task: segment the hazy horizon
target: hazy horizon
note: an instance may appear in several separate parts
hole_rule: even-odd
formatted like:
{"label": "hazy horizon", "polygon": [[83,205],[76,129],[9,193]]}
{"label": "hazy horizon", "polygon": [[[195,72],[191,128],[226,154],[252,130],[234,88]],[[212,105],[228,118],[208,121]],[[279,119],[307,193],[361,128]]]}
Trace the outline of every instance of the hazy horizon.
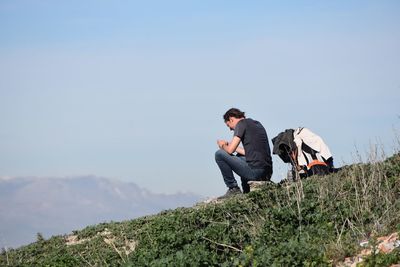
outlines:
{"label": "hazy horizon", "polygon": [[46,178],[31,177],[8,179],[0,179],[0,207],[0,248],[14,248],[36,241],[37,232],[47,239],[54,235],[66,235],[75,230],[79,230],[89,226],[105,222],[129,220],[148,215],[156,214],[164,210],[182,207],[189,207],[202,200],[203,196],[187,193],[165,194],[158,194],[139,186],[132,182],[123,182],[95,176],[84,176],[80,177],[67,177],[55,179],[50,177]]}

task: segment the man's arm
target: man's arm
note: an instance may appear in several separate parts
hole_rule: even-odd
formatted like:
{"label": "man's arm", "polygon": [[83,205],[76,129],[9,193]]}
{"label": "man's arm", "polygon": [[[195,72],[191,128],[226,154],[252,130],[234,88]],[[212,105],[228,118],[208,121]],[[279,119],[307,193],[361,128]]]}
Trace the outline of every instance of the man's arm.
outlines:
{"label": "man's arm", "polygon": [[243,147],[239,147],[239,145],[236,149],[236,151],[238,154],[245,155],[245,151]]}
{"label": "man's arm", "polygon": [[236,149],[243,150],[240,152],[244,152],[244,149],[238,147],[241,141],[240,137],[234,136],[231,142],[229,144],[227,141],[223,140],[218,140],[217,142],[219,147],[224,150],[228,153],[231,154],[236,151],[238,150]]}

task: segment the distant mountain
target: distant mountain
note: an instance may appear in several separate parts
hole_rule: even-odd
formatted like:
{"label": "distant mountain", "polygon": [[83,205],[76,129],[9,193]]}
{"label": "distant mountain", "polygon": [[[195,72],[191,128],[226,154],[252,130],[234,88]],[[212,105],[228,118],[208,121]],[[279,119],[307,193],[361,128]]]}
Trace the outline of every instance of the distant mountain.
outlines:
{"label": "distant mountain", "polygon": [[41,233],[45,238],[54,235],[68,233],[86,226],[103,222],[125,220],[156,213],[168,209],[185,206],[191,206],[202,197],[188,193],[179,193],[170,195],[164,194],[155,194],[132,183],[118,181],[92,176],[57,178],[36,178],[32,177],[8,178],[0,178],[0,247],[15,247],[35,241],[37,233]]}

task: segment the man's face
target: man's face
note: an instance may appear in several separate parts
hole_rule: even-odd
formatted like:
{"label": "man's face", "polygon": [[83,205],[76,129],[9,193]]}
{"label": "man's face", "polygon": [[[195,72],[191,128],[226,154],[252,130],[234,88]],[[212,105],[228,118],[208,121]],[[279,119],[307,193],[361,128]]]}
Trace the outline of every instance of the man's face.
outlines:
{"label": "man's face", "polygon": [[227,126],[231,131],[234,130],[234,121],[231,116],[228,121],[225,122]]}

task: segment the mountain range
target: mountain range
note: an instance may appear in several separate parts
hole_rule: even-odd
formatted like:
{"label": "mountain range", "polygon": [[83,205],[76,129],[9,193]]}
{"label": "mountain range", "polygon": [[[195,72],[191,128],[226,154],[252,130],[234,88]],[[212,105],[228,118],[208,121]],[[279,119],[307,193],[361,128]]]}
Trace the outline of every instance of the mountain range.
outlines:
{"label": "mountain range", "polygon": [[45,238],[53,235],[64,234],[80,229],[87,225],[96,224],[104,222],[126,220],[157,213],[163,210],[179,207],[191,206],[202,198],[201,196],[190,193],[162,194],[155,193],[131,183],[93,176],[82,176],[78,177],[52,178],[25,177],[11,178],[0,178],[0,247],[17,247],[35,241],[39,232]]}

